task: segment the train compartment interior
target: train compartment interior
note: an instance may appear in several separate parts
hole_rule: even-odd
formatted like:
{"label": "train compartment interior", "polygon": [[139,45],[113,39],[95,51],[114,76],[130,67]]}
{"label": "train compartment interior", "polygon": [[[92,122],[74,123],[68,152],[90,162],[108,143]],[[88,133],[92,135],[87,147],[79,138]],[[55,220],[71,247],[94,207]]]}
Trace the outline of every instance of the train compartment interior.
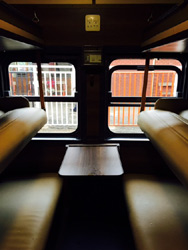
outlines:
{"label": "train compartment interior", "polygon": [[187,161],[188,119],[188,4],[187,0],[8,0],[0,1],[0,195],[0,249],[5,250],[23,249],[40,250],[106,249],[111,250],[188,250],[188,195],[187,186],[188,178]]}

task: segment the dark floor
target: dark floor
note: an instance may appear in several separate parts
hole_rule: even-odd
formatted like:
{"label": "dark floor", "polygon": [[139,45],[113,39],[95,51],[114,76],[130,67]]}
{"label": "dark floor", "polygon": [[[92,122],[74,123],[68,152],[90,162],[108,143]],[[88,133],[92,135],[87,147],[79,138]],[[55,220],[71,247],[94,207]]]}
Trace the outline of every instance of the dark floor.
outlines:
{"label": "dark floor", "polygon": [[89,176],[87,177],[67,177],[64,181],[64,187],[62,199],[62,203],[58,212],[57,223],[53,230],[56,230],[55,248],[53,243],[53,249],[58,250],[62,249],[63,250],[107,250],[134,250],[133,242],[130,228],[123,194],[122,181],[121,177],[93,177]]}

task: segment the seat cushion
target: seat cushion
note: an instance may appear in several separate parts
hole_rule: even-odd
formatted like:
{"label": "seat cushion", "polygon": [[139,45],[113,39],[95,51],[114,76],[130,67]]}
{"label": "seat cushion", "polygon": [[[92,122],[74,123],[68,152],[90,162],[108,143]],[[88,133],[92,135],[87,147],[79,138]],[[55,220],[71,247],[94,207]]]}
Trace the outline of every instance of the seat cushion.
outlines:
{"label": "seat cushion", "polygon": [[183,183],[188,186],[188,159],[187,155],[188,143],[188,121],[179,115],[172,112],[160,110],[153,110],[141,112],[138,119],[138,123],[140,127],[162,155],[168,164],[174,172]]}
{"label": "seat cushion", "polygon": [[186,119],[188,123],[188,110],[184,110],[182,111],[181,111],[179,115],[185,119]]}
{"label": "seat cushion", "polygon": [[188,190],[182,186],[179,182],[163,179],[150,175],[136,175],[132,174],[125,176],[124,185],[125,196],[128,208],[131,225],[136,246],[136,249],[141,250],[188,250]]}
{"label": "seat cushion", "polygon": [[10,111],[6,113],[2,116],[0,116],[0,142],[1,140],[0,147],[0,174],[4,169],[14,158],[24,147],[32,138],[42,127],[46,122],[46,114],[44,110],[36,108],[21,108]]}
{"label": "seat cushion", "polygon": [[29,178],[22,179],[1,181],[0,186],[0,250],[25,250],[27,249],[32,250],[39,250],[44,248],[48,235],[50,227],[61,190],[62,184],[62,180],[55,174],[44,174],[42,175],[36,176]]}
{"label": "seat cushion", "polygon": [[4,112],[0,110],[0,118],[3,114],[4,116]]}

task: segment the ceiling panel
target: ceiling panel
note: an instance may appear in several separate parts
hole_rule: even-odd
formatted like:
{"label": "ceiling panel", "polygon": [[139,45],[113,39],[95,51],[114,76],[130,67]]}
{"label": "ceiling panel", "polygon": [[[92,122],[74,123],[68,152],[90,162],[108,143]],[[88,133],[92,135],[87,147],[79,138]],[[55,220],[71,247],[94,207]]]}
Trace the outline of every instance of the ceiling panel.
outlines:
{"label": "ceiling panel", "polygon": [[95,1],[91,0],[5,0],[3,1],[9,4],[91,4],[94,2],[97,4],[176,4],[183,1],[179,0],[93,0]]}
{"label": "ceiling panel", "polygon": [[3,1],[7,3],[8,4],[25,4],[23,5],[28,4],[49,4],[47,5],[52,4],[92,4],[92,0],[5,0]]}
{"label": "ceiling panel", "polygon": [[181,2],[180,0],[96,0],[96,4],[175,4]]}

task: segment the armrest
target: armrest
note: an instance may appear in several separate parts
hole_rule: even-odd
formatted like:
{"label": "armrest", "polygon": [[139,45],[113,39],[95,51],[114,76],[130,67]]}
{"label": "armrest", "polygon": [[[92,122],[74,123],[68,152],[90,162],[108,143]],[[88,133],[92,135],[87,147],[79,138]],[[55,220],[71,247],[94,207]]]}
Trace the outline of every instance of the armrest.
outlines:
{"label": "armrest", "polygon": [[157,109],[169,111],[179,114],[182,111],[188,109],[188,100],[187,100],[180,98],[166,98],[162,99],[159,99],[155,104],[155,109]]}
{"label": "armrest", "polygon": [[29,106],[29,102],[25,97],[19,96],[15,96],[17,97],[4,97],[0,98],[0,110],[4,111],[2,112],[7,112],[14,109],[17,109],[25,107],[29,107],[30,105]]}

